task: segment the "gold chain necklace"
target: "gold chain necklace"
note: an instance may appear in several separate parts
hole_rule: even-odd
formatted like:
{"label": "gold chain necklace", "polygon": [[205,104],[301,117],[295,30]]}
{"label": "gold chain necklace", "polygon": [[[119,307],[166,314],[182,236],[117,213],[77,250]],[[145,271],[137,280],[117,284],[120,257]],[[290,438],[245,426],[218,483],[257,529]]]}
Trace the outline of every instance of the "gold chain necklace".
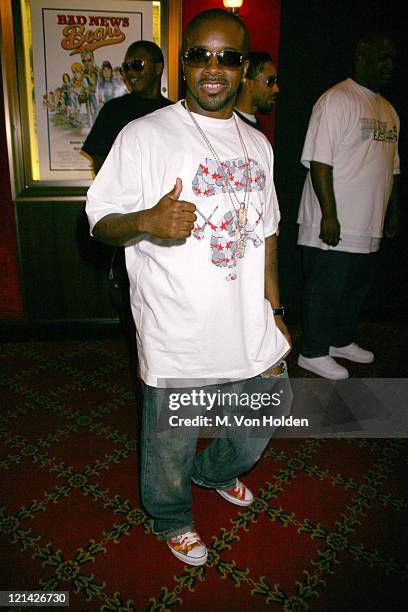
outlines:
{"label": "gold chain necklace", "polygon": [[[247,239],[245,235],[245,230],[247,223],[247,214],[249,202],[249,192],[248,187],[251,182],[251,172],[248,153],[239,128],[235,115],[233,115],[234,123],[243,152],[245,165],[248,171],[248,176],[245,185],[244,201],[240,202],[238,197],[229,180],[224,168],[214,147],[194,116],[185,99],[184,104],[192,121],[217,162],[221,170],[226,191],[229,197],[237,218],[237,223],[240,236],[235,253],[236,257],[240,258],[244,257]],[[235,206],[232,195],[235,197],[238,207]]]}

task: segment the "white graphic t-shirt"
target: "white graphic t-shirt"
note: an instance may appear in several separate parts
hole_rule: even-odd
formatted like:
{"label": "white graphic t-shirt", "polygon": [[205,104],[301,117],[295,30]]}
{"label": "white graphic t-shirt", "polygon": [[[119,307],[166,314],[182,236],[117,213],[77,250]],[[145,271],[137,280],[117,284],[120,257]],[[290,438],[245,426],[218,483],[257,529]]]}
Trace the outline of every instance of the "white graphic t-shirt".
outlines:
{"label": "white graphic t-shirt", "polygon": [[[273,155],[271,147],[264,135],[237,119],[248,152],[249,162],[245,161],[233,118],[224,120],[194,115],[216,151],[222,167],[217,162],[183,106],[180,102],[129,123],[119,135],[106,161],[88,192],[87,212],[91,228],[106,214],[139,211],[151,208],[172,189],[178,176],[184,186],[179,199],[195,203],[197,219],[191,236],[186,240],[161,240],[146,234],[126,246],[126,262],[129,276],[131,304],[136,326],[141,375],[146,384],[159,387],[168,385],[167,379],[199,380],[244,379],[257,375],[279,360],[288,348],[286,340],[276,327],[269,302],[264,297],[264,238],[276,233],[280,216],[273,180]],[[237,257],[239,233],[237,212],[245,197],[245,188],[248,193],[248,222],[245,229],[246,245],[244,257]],[[227,192],[224,175],[234,188],[236,198]]]}
{"label": "white graphic t-shirt", "polygon": [[[386,210],[391,192],[394,174],[400,174],[398,150],[399,118],[394,108],[386,99],[348,78],[325,92],[316,103],[311,116],[301,159],[302,163],[309,168],[311,160],[333,166],[333,181],[339,221],[341,226],[342,242],[335,249],[356,252],[376,250],[381,239]],[[329,249],[318,237],[320,232],[321,210],[314,190],[309,172],[306,177],[298,216],[300,244]]]}

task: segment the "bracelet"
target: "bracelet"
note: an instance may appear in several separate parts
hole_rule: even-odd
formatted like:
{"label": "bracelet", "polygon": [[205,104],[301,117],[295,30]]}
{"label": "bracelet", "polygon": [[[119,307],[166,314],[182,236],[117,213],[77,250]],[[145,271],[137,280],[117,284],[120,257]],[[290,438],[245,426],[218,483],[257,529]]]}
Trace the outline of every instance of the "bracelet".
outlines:
{"label": "bracelet", "polygon": [[285,310],[283,306],[282,306],[278,308],[273,308],[272,311],[274,315],[281,315],[283,316],[285,312]]}

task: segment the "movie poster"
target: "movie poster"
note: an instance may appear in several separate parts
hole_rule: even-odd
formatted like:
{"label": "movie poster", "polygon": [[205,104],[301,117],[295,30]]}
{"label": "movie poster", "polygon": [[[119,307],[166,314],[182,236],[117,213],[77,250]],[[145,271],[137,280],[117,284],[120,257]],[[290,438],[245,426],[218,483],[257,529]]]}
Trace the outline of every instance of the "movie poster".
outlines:
{"label": "movie poster", "polygon": [[50,0],[31,0],[31,18],[35,105],[39,154],[40,176],[42,180],[60,180],[87,179],[91,177],[89,160],[80,152],[82,145],[94,122],[99,110],[107,100],[127,93],[120,69],[127,47],[136,40],[143,39],[152,40],[152,27],[153,19],[151,2],[84,0],[65,2]]}

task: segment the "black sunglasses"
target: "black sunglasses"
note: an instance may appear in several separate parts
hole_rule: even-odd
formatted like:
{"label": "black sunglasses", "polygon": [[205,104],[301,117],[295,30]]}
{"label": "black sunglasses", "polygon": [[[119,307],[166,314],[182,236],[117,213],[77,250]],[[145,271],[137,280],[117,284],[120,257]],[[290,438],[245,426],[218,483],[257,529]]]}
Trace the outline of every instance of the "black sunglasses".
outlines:
{"label": "black sunglasses", "polygon": [[265,83],[270,89],[278,81],[278,77],[277,75],[273,75],[266,79],[252,79],[263,83]]}
{"label": "black sunglasses", "polygon": [[230,50],[226,49],[219,52],[212,52],[203,48],[196,47],[187,50],[183,55],[186,64],[191,67],[200,68],[207,66],[210,61],[212,56],[216,57],[219,65],[228,68],[238,69],[242,64],[244,60],[244,56],[238,51]]}
{"label": "black sunglasses", "polygon": [[125,74],[132,70],[132,71],[137,72],[142,72],[144,68],[145,62],[142,58],[136,58],[122,63],[122,70]]}

